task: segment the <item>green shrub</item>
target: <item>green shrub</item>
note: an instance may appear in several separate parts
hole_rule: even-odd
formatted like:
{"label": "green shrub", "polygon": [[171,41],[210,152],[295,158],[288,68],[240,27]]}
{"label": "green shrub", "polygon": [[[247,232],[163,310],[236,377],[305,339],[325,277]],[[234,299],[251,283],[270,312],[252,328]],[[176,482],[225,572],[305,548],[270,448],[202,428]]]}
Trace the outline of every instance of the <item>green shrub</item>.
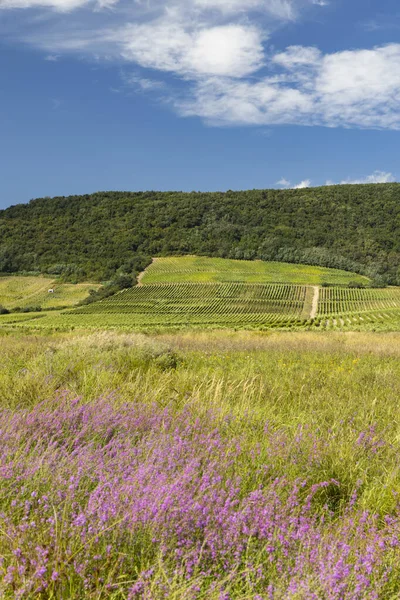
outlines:
{"label": "green shrub", "polygon": [[348,284],[348,288],[357,289],[364,289],[365,287],[365,285],[357,281],[350,281]]}
{"label": "green shrub", "polygon": [[177,354],[173,351],[167,351],[156,358],[154,362],[161,371],[175,370],[179,363],[179,358]]}

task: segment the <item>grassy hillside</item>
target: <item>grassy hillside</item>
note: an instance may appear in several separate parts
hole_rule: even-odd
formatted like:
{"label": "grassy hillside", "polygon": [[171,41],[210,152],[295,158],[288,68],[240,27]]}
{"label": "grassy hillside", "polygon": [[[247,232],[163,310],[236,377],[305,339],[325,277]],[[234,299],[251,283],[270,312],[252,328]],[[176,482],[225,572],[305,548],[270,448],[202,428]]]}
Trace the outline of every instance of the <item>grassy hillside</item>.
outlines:
{"label": "grassy hillside", "polygon": [[278,283],[308,285],[320,285],[324,283],[344,285],[354,281],[365,285],[369,283],[369,279],[354,273],[332,269],[303,265],[295,265],[286,263],[234,260],[202,257],[188,256],[186,257],[168,257],[155,259],[146,270],[140,280],[141,284],[172,283],[182,283],[186,282],[199,283],[226,283],[230,282],[245,283]]}
{"label": "grassy hillside", "polygon": [[400,336],[301,333],[261,335],[257,333],[226,334],[205,332],[163,336],[118,335],[109,333],[61,336],[2,336],[0,380],[1,531],[0,540],[1,571],[0,594],[1,599],[147,600],[309,600],[394,600],[400,598],[399,508]]}
{"label": "grassy hillside", "polygon": [[[12,276],[8,277],[0,277],[0,304],[8,309],[32,307],[39,307],[43,309],[62,307],[73,306],[88,296],[89,290],[98,288],[98,284],[83,283],[75,285],[73,284],[60,283],[56,280],[44,277],[24,276]],[[53,289],[55,293],[49,293],[48,289]]]}
{"label": "grassy hillside", "polygon": [[391,284],[400,283],[400,184],[380,184],[376,185],[349,185],[293,190],[257,190],[221,193],[141,192],[103,192],[90,195],[39,199],[0,211],[0,272],[37,271],[83,281],[90,279],[107,280],[117,272],[136,273],[138,261],[142,264],[146,257],[191,254],[236,259],[274,261],[316,265],[353,271],[372,276],[381,275]]}

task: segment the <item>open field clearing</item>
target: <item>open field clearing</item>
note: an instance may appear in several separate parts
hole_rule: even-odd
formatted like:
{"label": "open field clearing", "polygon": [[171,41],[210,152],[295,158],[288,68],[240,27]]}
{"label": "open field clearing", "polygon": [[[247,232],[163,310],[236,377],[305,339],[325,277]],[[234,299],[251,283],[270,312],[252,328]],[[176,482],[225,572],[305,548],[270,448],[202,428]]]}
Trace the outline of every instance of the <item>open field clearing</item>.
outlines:
{"label": "open field clearing", "polygon": [[354,600],[394,599],[400,596],[400,516],[399,505],[400,407],[400,334],[201,332],[155,336],[106,332],[87,335],[2,335],[0,347],[0,557],[0,596],[5,599],[174,600],[301,600],[305,599]]}
{"label": "open field clearing", "polygon": [[[99,284],[84,283],[78,284],[60,283],[56,280],[44,277],[24,276],[6,276],[0,278],[0,304],[9,309],[32,307],[39,307],[43,309],[72,306],[87,297],[90,289],[97,289]],[[48,289],[53,289],[55,293],[49,293]]]}
{"label": "open field clearing", "polygon": [[351,281],[368,284],[368,278],[354,273],[333,269],[304,265],[273,262],[234,260],[228,259],[191,256],[183,257],[170,257],[154,259],[152,264],[147,268],[141,280],[141,284],[197,282],[198,283],[227,283],[231,282],[244,283],[279,283],[305,285],[320,285],[324,283],[345,285]]}

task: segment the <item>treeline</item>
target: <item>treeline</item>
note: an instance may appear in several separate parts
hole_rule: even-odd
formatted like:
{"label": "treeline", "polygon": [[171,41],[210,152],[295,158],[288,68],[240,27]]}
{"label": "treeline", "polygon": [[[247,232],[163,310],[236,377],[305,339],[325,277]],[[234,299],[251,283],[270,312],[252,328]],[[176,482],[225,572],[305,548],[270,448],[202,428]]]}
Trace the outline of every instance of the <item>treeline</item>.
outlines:
{"label": "treeline", "polygon": [[221,193],[141,192],[102,192],[89,195],[36,199],[25,205],[16,205],[0,212],[0,273],[32,271],[59,276],[68,281],[95,280],[103,281],[137,273],[151,256],[195,254],[250,260],[259,259],[311,264],[349,270],[383,279],[391,284],[400,284],[400,184],[379,184],[375,185],[349,185],[293,190],[257,190]]}

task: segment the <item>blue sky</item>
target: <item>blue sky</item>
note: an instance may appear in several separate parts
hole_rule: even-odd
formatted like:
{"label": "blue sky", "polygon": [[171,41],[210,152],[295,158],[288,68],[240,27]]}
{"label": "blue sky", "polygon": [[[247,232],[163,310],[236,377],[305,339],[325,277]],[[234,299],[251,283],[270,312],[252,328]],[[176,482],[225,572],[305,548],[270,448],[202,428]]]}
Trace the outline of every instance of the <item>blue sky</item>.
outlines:
{"label": "blue sky", "polygon": [[329,183],[394,181],[400,178],[399,153],[400,131],[400,9],[394,0],[153,0],[0,0],[0,207],[37,197],[86,193],[102,190],[217,190],[322,185]]}

